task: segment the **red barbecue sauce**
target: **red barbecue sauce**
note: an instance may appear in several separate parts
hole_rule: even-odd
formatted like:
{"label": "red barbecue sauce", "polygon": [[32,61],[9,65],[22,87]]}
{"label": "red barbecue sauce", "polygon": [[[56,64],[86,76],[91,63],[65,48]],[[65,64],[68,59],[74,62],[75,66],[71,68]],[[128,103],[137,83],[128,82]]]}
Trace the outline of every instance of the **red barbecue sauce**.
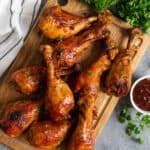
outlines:
{"label": "red barbecue sauce", "polygon": [[135,87],[133,91],[133,99],[137,105],[137,106],[143,110],[148,111],[150,111],[150,79],[144,79],[140,81]]}

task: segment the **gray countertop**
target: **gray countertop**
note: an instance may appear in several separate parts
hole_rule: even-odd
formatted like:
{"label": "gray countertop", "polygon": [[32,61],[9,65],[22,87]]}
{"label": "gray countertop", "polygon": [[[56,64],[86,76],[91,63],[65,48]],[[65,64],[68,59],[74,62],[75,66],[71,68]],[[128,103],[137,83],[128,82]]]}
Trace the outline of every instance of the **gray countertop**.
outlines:
{"label": "gray countertop", "polygon": [[[95,150],[150,150],[150,130],[147,130],[142,137],[143,137],[144,141],[144,143],[145,144],[141,145],[137,143],[126,135],[125,130],[125,126],[119,123],[118,120],[118,115],[121,110],[125,104],[129,102],[129,97],[127,96],[120,100],[120,101],[113,113],[103,131],[101,135],[97,140],[95,148]],[[149,46],[139,66],[133,76],[133,81],[137,79],[139,77],[150,74],[150,46]],[[2,144],[0,144],[0,150],[11,150]]]}

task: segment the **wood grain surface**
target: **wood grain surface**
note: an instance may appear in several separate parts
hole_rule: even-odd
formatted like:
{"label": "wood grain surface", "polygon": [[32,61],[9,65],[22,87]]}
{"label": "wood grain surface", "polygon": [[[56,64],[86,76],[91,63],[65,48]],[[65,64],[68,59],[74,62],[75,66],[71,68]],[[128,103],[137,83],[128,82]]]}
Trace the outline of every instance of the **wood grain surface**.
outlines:
{"label": "wood grain surface", "polygon": [[[9,82],[10,77],[13,72],[23,67],[37,65],[41,64],[42,60],[42,57],[39,52],[39,47],[41,43],[45,42],[45,39],[41,33],[38,26],[38,18],[37,21],[16,58],[6,75],[1,85],[0,86],[0,110],[2,111],[8,101],[13,101],[13,100],[25,98],[24,96],[19,93],[15,91],[14,87],[11,86]],[[95,132],[96,132],[96,136],[100,135],[101,132],[109,118],[116,105],[118,102],[119,98],[115,97],[111,97],[104,93],[100,91],[96,102],[96,106],[98,111],[98,120],[94,122]],[[114,17],[113,19],[113,23],[109,26],[111,33],[111,35],[115,41],[116,41],[119,48],[121,49],[125,49],[127,45],[128,37],[127,29],[131,28],[131,27],[122,21]],[[38,150],[38,148],[36,148],[30,145],[27,141],[25,135],[21,137],[17,138],[13,138],[9,137],[1,130],[0,131],[0,142],[3,143],[16,150]],[[63,9],[75,14],[83,16],[94,14],[90,8],[86,5],[79,2],[75,0],[69,0],[67,5],[66,5],[62,7]],[[79,60],[80,62],[85,63],[85,64],[90,63],[94,60],[98,53],[99,49],[93,44],[83,53]],[[134,71],[139,63],[143,55],[144,54],[149,43],[149,37],[146,35],[144,35],[144,41],[142,45],[136,54],[132,62],[132,70]],[[47,7],[57,5],[57,1],[55,0],[48,0],[42,11]],[[54,150],[64,150],[66,146],[62,146]]]}

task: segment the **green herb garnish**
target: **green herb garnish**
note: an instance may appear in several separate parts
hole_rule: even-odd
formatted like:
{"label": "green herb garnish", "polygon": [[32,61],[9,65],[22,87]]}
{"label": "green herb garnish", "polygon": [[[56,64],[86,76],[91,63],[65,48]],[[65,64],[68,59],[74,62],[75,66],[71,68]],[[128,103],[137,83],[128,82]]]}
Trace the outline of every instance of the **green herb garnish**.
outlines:
{"label": "green herb garnish", "polygon": [[144,144],[144,142],[141,138],[137,138],[136,141],[140,144]]}
{"label": "green herb garnish", "polygon": [[140,27],[142,28],[144,32],[150,32],[150,1],[148,0],[120,0],[117,5],[117,12],[116,10],[117,15],[123,19],[130,24],[136,27]]}
{"label": "green herb garnish", "polygon": [[57,52],[57,58],[60,59],[62,55],[62,48],[59,48]]}
{"label": "green herb garnish", "polygon": [[37,108],[36,110],[35,108],[35,112],[40,113],[41,112],[41,108]]}
{"label": "green herb garnish", "polygon": [[126,130],[125,130],[127,135],[136,138],[136,140],[139,144],[143,144],[144,142],[141,137],[141,136],[145,130],[146,127],[147,129],[150,125],[150,116],[148,115],[143,115],[142,113],[138,112],[137,111],[135,115],[130,113],[131,106],[130,108],[130,106],[126,106],[125,109],[124,107],[120,113],[119,118],[120,123],[124,123],[128,126],[126,126]]}
{"label": "green herb garnish", "polygon": [[119,76],[120,80],[122,80],[124,78],[125,74],[126,73],[122,71],[120,74],[120,78]]}
{"label": "green herb garnish", "polygon": [[92,75],[92,71],[91,70],[87,70],[89,71],[87,72],[90,77]]}
{"label": "green herb garnish", "polygon": [[80,0],[80,1],[88,4],[96,10],[105,10],[109,8],[111,6],[117,3],[119,1],[117,0]]}
{"label": "green herb garnish", "polygon": [[57,142],[57,145],[61,145],[63,142],[63,140],[61,140]]}
{"label": "green herb garnish", "polygon": [[23,73],[27,76],[30,76],[31,74],[31,72],[30,71],[26,71]]}
{"label": "green herb garnish", "polygon": [[62,42],[63,40],[63,38],[61,37],[57,37],[56,40],[58,42]]}
{"label": "green herb garnish", "polygon": [[88,4],[94,9],[97,11],[98,10],[104,10],[108,9],[113,5],[115,5],[116,11],[114,11],[115,14],[124,20],[131,25],[135,27],[138,27],[142,29],[145,33],[149,33],[150,31],[150,1],[148,0],[78,0],[80,1]]}
{"label": "green herb garnish", "polygon": [[48,26],[46,29],[45,27],[45,31],[48,32],[49,30]]}

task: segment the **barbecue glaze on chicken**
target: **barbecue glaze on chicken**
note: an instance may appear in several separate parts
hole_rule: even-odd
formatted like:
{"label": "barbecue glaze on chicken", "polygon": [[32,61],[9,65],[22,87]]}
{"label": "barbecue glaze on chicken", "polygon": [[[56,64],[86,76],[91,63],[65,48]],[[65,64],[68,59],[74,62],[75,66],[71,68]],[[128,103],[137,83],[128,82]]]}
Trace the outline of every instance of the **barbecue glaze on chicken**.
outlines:
{"label": "barbecue glaze on chicken", "polygon": [[83,17],[77,16],[73,14],[69,13],[65,11],[59,6],[53,6],[55,7],[51,7],[46,10],[43,15],[40,19],[39,24],[39,26],[41,30],[45,36],[51,39],[63,38],[67,38],[76,34],[82,30],[87,28],[91,25],[89,24],[97,20],[97,17],[95,16],[85,18]]}
{"label": "barbecue glaze on chicken", "polygon": [[114,95],[119,97],[127,95],[128,91],[129,92],[131,84],[132,74],[131,65],[132,59],[138,50],[141,45],[143,41],[142,33],[140,29],[134,28],[136,29],[131,30],[128,44],[127,49],[123,50],[121,50],[119,54],[114,61],[114,62],[106,78],[105,86],[107,94]]}
{"label": "barbecue glaze on chicken", "polygon": [[44,45],[42,46],[41,47],[41,51],[43,52],[44,58],[46,62],[47,66],[47,86],[46,103],[47,107],[50,118],[54,120],[52,121],[58,121],[63,120],[67,118],[71,109],[73,109],[74,105],[74,97],[72,92],[68,84],[62,80],[59,76],[56,76],[56,74],[52,58],[51,55],[52,57],[53,48],[48,45]]}
{"label": "barbecue glaze on chicken", "polygon": [[12,137],[17,137],[21,135],[25,130],[26,129],[30,126],[32,122],[38,119],[41,105],[41,102],[39,101],[23,100],[19,100],[21,101],[12,102],[8,103],[4,110],[3,115],[0,121],[1,128],[3,129],[6,134]]}
{"label": "barbecue glaze on chicken", "polygon": [[93,128],[93,112],[97,96],[100,89],[100,78],[104,71],[108,70],[111,64],[111,61],[114,59],[118,52],[118,50],[115,46],[115,44],[113,40],[108,37],[106,40],[107,46],[105,50],[101,55],[98,60],[85,69],[80,75],[76,78],[74,88],[74,92],[79,94],[79,98],[77,103],[79,108],[79,114],[78,123],[76,128],[69,142],[68,146],[68,150],[94,150],[95,138]]}

